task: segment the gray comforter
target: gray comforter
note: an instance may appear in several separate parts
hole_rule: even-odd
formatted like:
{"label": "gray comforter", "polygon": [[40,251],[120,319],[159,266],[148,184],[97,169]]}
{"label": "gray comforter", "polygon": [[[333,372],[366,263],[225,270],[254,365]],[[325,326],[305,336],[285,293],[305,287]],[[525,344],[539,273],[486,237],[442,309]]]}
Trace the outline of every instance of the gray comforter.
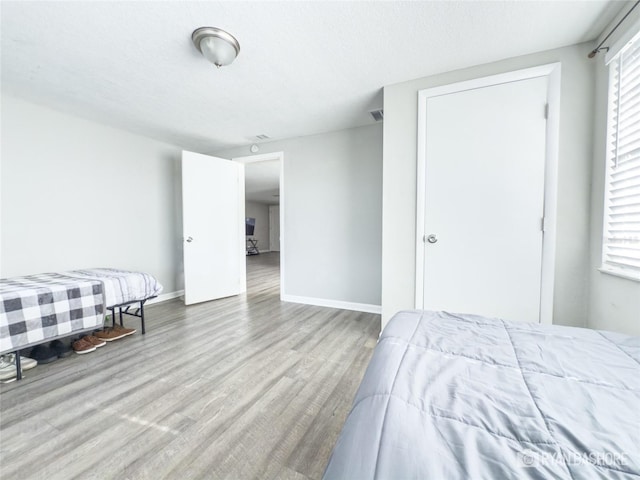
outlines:
{"label": "gray comforter", "polygon": [[162,292],[163,287],[156,278],[149,274],[140,272],[109,268],[91,268],[93,269],[75,270],[63,274],[80,278],[99,280],[104,286],[105,303],[108,308],[133,302],[139,302],[148,299],[154,298]]}
{"label": "gray comforter", "polygon": [[505,479],[509,478],[572,479],[599,478],[622,479],[640,479],[640,338],[587,329],[510,322],[469,315],[457,315],[440,312],[400,312],[390,322],[382,334],[325,472],[324,479]]}

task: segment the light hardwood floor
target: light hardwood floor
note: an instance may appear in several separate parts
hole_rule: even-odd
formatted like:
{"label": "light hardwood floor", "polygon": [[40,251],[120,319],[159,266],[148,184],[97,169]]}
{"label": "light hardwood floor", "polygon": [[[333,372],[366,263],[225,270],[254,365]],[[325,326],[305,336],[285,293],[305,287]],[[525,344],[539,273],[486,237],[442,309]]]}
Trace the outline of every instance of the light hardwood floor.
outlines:
{"label": "light hardwood floor", "polygon": [[[320,478],[378,338],[380,319],[377,315],[279,302],[278,253],[248,257],[248,294],[187,307],[178,299],[146,308],[147,330],[145,337],[138,333],[85,355],[76,355],[26,372],[24,380],[0,386],[0,477],[4,479],[93,479],[228,478],[293,479]],[[137,319],[127,319],[124,325],[139,327]]]}

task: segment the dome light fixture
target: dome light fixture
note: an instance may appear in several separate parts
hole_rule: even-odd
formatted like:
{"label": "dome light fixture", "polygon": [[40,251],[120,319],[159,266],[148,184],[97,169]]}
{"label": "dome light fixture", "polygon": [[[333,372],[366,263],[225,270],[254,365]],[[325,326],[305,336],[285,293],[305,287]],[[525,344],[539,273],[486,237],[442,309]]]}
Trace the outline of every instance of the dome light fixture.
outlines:
{"label": "dome light fixture", "polygon": [[224,30],[214,27],[201,27],[192,32],[192,40],[195,46],[202,54],[205,58],[218,67],[225,66],[231,64],[240,52],[240,47],[239,43],[235,37]]}

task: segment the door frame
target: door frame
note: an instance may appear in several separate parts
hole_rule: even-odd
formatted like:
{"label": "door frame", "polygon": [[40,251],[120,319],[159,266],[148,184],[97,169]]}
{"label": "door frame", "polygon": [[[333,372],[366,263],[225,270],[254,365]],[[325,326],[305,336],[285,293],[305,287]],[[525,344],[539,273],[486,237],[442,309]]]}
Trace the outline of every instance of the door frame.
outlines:
{"label": "door frame", "polygon": [[539,323],[549,324],[553,323],[553,308],[556,236],[557,190],[561,72],[561,64],[558,62],[470,80],[421,90],[418,93],[418,122],[416,216],[415,246],[416,247],[415,308],[424,309],[424,239],[425,231],[424,218],[425,214],[426,154],[426,142],[427,100],[433,97],[502,84],[542,77],[548,77],[548,88],[547,97],[548,107],[546,129],[544,192],[544,221],[541,272],[540,309]]}
{"label": "door frame", "polygon": [[278,160],[280,161],[279,196],[279,203],[280,207],[279,211],[280,229],[280,300],[283,300],[285,289],[285,235],[284,222],[285,218],[284,211],[285,200],[284,177],[284,151],[237,157],[232,158],[232,161],[238,162],[244,165],[257,162]]}

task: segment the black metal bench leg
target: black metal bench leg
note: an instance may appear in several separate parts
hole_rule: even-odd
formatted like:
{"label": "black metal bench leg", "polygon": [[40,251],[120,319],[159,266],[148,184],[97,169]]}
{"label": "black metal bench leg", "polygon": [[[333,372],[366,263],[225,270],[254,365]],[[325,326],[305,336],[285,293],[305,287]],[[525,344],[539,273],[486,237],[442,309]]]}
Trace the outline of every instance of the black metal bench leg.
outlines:
{"label": "black metal bench leg", "polygon": [[21,380],[22,378],[21,364],[20,357],[20,352],[18,349],[15,353],[15,359],[17,374],[17,380]]}
{"label": "black metal bench leg", "polygon": [[140,309],[141,325],[142,333],[143,335],[145,334],[145,330],[144,311],[144,301],[141,301],[140,304]]}
{"label": "black metal bench leg", "polygon": [[110,308],[107,309],[111,312],[112,322],[112,327],[115,327],[115,307],[112,307]]}

